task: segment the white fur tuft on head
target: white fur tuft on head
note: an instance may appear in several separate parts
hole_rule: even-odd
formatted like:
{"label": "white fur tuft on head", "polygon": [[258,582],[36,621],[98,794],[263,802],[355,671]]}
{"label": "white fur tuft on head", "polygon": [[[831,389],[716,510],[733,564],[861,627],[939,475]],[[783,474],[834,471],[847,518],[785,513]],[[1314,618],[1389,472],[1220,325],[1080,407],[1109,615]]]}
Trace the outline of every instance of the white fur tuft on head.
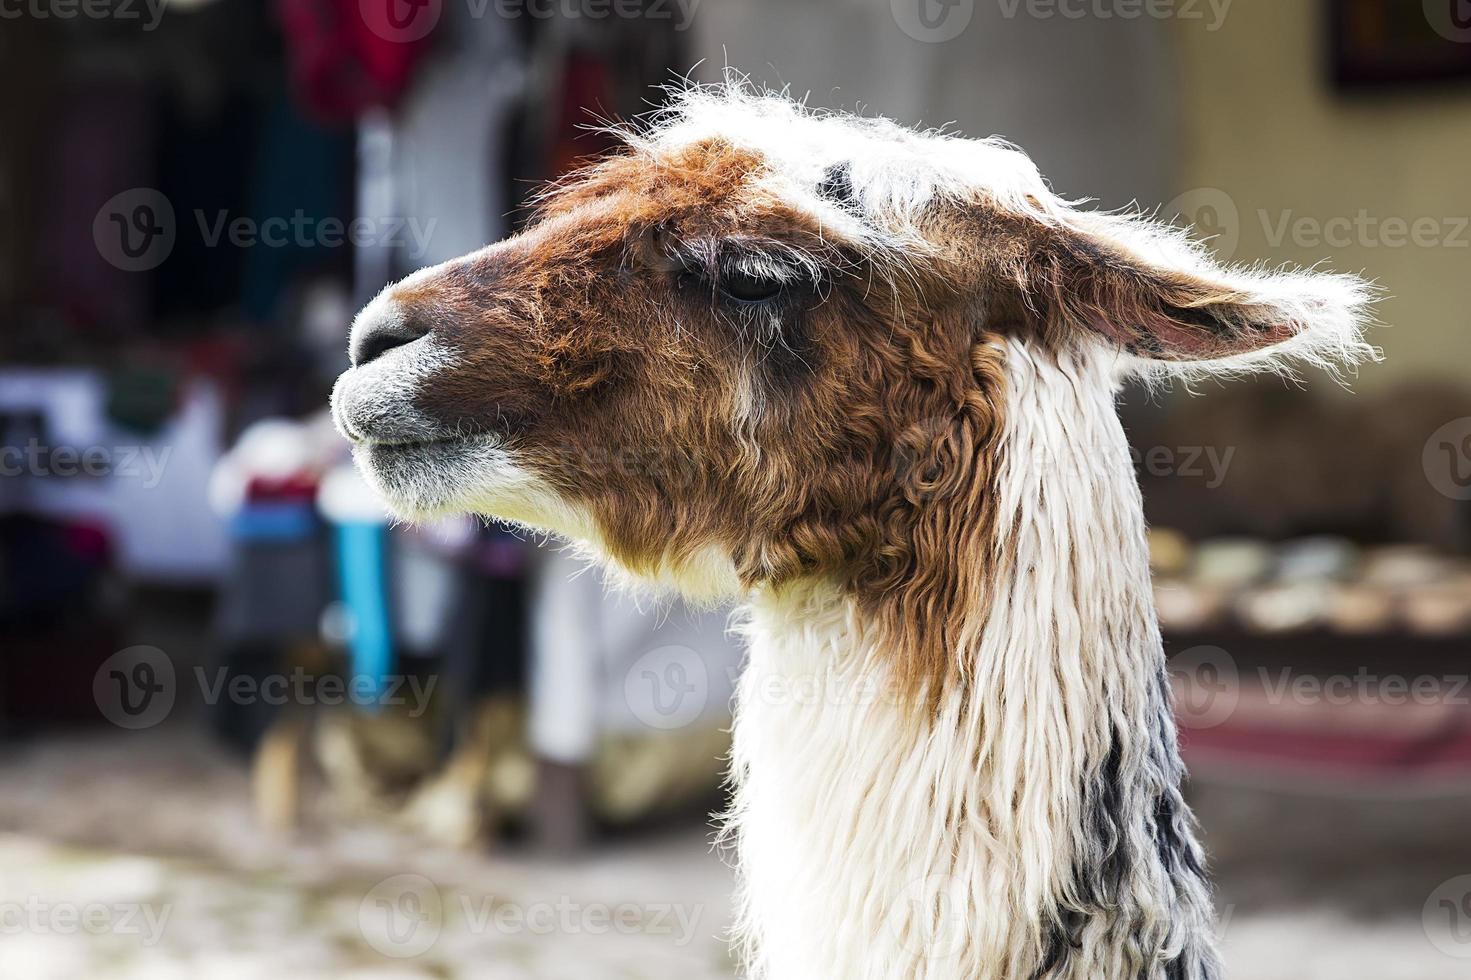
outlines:
{"label": "white fur tuft on head", "polygon": [[[881,117],[865,117],[813,108],[782,93],[759,89],[729,70],[723,83],[711,85],[684,84],[670,90],[670,104],[638,124],[615,129],[635,150],[656,154],[715,139],[758,152],[769,165],[761,179],[770,190],[819,219],[833,234],[897,265],[945,246],[926,237],[927,217],[942,205],[982,205],[1034,223],[1038,229],[1096,240],[1146,273],[1199,279],[1215,296],[1230,295],[1234,306],[1259,308],[1285,329],[1264,335],[1256,346],[1237,351],[1143,357],[1119,351],[1119,372],[1155,381],[1274,371],[1293,378],[1296,366],[1319,367],[1340,379],[1362,362],[1379,359],[1379,351],[1363,339],[1379,289],[1356,276],[1220,263],[1185,231],[1140,212],[1088,210],[1086,199],[1070,200],[1056,194],[1025,152],[1001,138],[969,139],[943,129],[915,130]],[[839,201],[823,194],[824,185],[840,170],[844,194]]]}

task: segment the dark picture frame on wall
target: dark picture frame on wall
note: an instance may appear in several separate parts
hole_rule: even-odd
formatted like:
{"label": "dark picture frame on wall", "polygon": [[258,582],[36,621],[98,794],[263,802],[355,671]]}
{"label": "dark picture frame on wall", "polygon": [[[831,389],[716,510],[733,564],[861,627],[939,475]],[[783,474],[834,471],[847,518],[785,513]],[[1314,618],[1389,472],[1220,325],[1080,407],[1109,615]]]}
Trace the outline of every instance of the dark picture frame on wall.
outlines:
{"label": "dark picture frame on wall", "polygon": [[1330,42],[1330,64],[1334,83],[1339,89],[1356,90],[1395,88],[1442,83],[1471,82],[1471,0],[1326,0]]}

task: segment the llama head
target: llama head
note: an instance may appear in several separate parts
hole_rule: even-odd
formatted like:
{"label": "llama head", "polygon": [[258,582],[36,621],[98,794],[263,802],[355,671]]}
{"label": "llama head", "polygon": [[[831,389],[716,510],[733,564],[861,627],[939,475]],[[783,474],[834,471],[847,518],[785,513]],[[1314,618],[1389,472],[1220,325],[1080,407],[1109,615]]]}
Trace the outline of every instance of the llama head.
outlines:
{"label": "llama head", "polygon": [[1291,354],[1322,363],[1354,362],[1371,352],[1358,337],[1366,287],[1350,277],[1222,269],[1179,232],[1141,217],[1083,211],[1053,194],[1027,157],[1005,143],[910,131],[886,121],[814,113],[779,97],[695,88],[646,128],[626,133],[627,150],[553,187],[522,234],[392,284],[357,317],[351,338],[353,365],[334,392],[335,415],[369,478],[405,517],[471,510],[584,541],[622,568],[694,593],[727,592],[821,575],[864,597],[902,593],[922,611],[930,593],[971,588],[975,565],[954,558],[985,551],[990,476],[1004,411],[1000,366],[1010,344],[1107,358],[1124,373],[1280,367]]}

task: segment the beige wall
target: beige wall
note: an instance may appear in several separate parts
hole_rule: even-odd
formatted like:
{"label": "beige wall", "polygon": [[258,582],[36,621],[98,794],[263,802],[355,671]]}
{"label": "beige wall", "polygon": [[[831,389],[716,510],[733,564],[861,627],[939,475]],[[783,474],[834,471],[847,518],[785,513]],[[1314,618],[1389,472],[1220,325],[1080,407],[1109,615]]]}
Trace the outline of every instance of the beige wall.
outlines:
{"label": "beige wall", "polygon": [[[1238,260],[1310,263],[1326,259],[1339,271],[1363,271],[1393,294],[1379,306],[1385,326],[1373,334],[1387,356],[1384,365],[1365,368],[1356,387],[1362,390],[1429,375],[1471,382],[1471,227],[1460,227],[1471,215],[1471,87],[1455,90],[1411,89],[1387,94],[1339,96],[1327,80],[1322,4],[1305,0],[1235,0],[1218,32],[1208,32],[1197,23],[1174,22],[1179,88],[1177,132],[1182,143],[1177,191],[1211,187],[1225,192],[1239,212]],[[1311,241],[1311,234],[1289,234],[1274,244],[1282,218],[1355,219],[1363,208],[1377,221],[1431,219],[1425,230],[1445,244],[1391,246],[1383,234],[1397,229],[1370,225],[1368,232],[1347,229],[1348,244]],[[1185,206],[1219,198],[1205,191],[1186,196]]]}
{"label": "beige wall", "polygon": [[935,42],[920,41],[900,27],[893,8],[924,0],[702,0],[692,34],[693,57],[704,59],[696,77],[713,81],[727,63],[776,88],[784,85],[818,105],[887,115],[907,124],[950,125],[971,137],[999,134],[1023,146],[1059,191],[1071,197],[1095,197],[1108,206],[1123,206],[1136,199],[1154,205],[1168,199],[1173,160],[1157,148],[1171,144],[1170,33],[1158,22],[1007,16],[1006,10],[1026,10],[1025,5],[981,0],[961,4],[965,27],[955,37]]}

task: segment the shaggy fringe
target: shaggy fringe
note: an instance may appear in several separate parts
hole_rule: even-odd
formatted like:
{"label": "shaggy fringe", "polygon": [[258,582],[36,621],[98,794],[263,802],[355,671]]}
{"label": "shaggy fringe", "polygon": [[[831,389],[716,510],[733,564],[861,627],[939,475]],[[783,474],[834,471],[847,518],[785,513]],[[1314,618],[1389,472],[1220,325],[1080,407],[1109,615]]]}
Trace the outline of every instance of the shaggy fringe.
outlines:
{"label": "shaggy fringe", "polygon": [[[858,245],[884,276],[904,276],[904,265],[944,251],[929,235],[937,209],[985,206],[1034,223],[1040,228],[1109,242],[1144,269],[1195,277],[1212,285],[1210,302],[1227,300],[1241,306],[1266,308],[1291,329],[1291,337],[1270,346],[1223,356],[1184,360],[1120,355],[1120,370],[1153,385],[1271,372],[1298,382],[1300,367],[1321,369],[1342,385],[1362,363],[1381,360],[1381,352],[1362,336],[1376,322],[1371,309],[1383,290],[1353,275],[1217,262],[1205,244],[1139,210],[1101,211],[1084,209],[1089,200],[1057,196],[1024,151],[1000,137],[969,139],[943,129],[914,130],[882,117],[862,117],[810,107],[784,93],[760,89],[739,73],[727,68],[724,82],[702,85],[687,81],[667,89],[669,104],[633,122],[605,127],[635,151],[653,155],[714,138],[761,153],[770,163],[772,190],[813,210],[846,242]],[[843,164],[859,207],[857,217],[820,200],[814,191],[828,167]]]}

